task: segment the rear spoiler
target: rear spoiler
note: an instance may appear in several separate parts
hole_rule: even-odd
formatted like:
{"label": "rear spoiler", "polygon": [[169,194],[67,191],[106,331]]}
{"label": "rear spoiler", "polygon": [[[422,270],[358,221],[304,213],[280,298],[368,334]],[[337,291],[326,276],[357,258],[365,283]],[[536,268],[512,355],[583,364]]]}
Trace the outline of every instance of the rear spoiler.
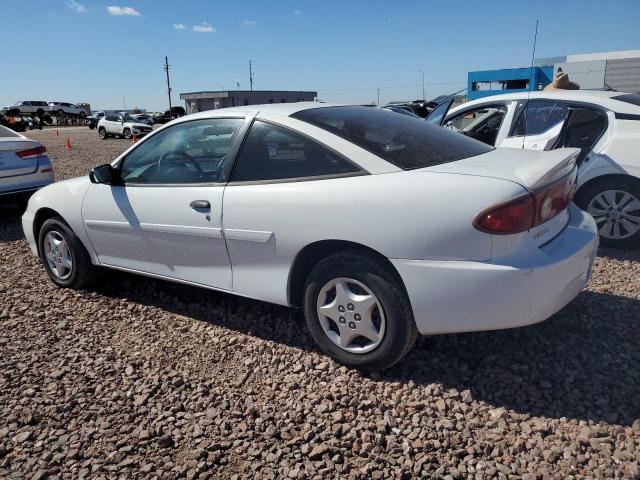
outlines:
{"label": "rear spoiler", "polygon": [[534,161],[529,162],[518,165],[515,172],[522,180],[522,184],[528,186],[530,190],[536,190],[569,173],[575,168],[577,159],[581,150],[578,148],[562,148],[554,150],[547,151]]}

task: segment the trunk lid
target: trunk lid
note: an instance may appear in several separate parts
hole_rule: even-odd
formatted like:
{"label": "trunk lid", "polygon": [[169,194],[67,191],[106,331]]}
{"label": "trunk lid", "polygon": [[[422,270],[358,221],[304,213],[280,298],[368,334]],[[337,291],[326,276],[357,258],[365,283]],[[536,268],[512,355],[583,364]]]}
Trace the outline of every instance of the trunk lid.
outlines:
{"label": "trunk lid", "polygon": [[563,148],[550,151],[541,151],[506,149],[499,148],[487,153],[453,162],[423,169],[421,171],[453,173],[503,179],[517,183],[530,191],[535,191],[570,173],[575,167],[580,150],[575,148]]}
{"label": "trunk lid", "polygon": [[0,178],[29,174],[34,173],[38,168],[38,163],[39,159],[38,155],[30,155],[24,158],[19,157],[16,153],[37,148],[43,146],[38,142],[34,141],[21,136],[15,137],[0,137]]}
{"label": "trunk lid", "polygon": [[[552,197],[556,191],[567,192],[570,199],[575,189],[576,160],[581,150],[574,148],[563,148],[551,151],[539,151],[504,149],[496,149],[485,154],[425,169],[422,171],[452,173],[501,179],[519,184],[529,192],[534,201],[536,216],[544,209],[545,200]],[[494,256],[503,256],[521,247],[523,241],[539,247],[550,241],[563,231],[569,220],[569,211],[565,206],[547,220],[534,224],[524,232],[506,235],[493,235],[492,247]],[[486,205],[487,209],[492,209],[493,205]],[[505,198],[505,203],[513,200]]]}

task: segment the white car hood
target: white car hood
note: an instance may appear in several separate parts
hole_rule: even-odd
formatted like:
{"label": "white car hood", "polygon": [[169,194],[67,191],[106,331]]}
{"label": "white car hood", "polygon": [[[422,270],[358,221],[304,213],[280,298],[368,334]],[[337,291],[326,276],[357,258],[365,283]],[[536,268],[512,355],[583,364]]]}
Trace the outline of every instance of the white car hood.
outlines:
{"label": "white car hood", "polygon": [[125,122],[124,125],[130,128],[135,128],[148,127],[150,126],[143,123],[133,122]]}

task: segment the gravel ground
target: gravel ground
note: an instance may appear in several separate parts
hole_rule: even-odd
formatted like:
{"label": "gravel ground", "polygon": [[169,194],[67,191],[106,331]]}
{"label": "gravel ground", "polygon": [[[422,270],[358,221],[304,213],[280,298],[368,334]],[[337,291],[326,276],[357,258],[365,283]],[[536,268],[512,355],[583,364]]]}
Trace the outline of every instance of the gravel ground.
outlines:
{"label": "gravel ground", "polygon": [[[517,330],[421,338],[403,363],[391,370],[367,376],[340,366],[316,352],[300,314],[284,308],[212,292],[119,273],[108,274],[92,290],[77,292],[55,288],[23,239],[17,209],[0,206],[0,477],[5,478],[359,478],[640,478],[640,253],[602,250],[596,262],[591,286],[564,310],[542,324]],[[131,143],[124,140],[99,141],[96,132],[80,128],[55,135],[55,130],[29,133],[47,145],[59,179],[85,174],[90,167],[109,161]],[[79,147],[69,152],[62,147],[67,136]]]}

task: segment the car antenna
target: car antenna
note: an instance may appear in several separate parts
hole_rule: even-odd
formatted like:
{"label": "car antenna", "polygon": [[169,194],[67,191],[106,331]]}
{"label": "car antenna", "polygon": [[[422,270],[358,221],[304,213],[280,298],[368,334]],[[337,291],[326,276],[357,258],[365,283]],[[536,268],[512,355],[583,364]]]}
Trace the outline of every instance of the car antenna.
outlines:
{"label": "car antenna", "polygon": [[533,45],[531,60],[529,75],[530,75],[528,84],[527,99],[524,111],[524,130],[522,147],[524,150],[525,146],[527,127],[527,113],[533,79],[535,55],[537,39],[539,20],[537,18],[536,23]]}

